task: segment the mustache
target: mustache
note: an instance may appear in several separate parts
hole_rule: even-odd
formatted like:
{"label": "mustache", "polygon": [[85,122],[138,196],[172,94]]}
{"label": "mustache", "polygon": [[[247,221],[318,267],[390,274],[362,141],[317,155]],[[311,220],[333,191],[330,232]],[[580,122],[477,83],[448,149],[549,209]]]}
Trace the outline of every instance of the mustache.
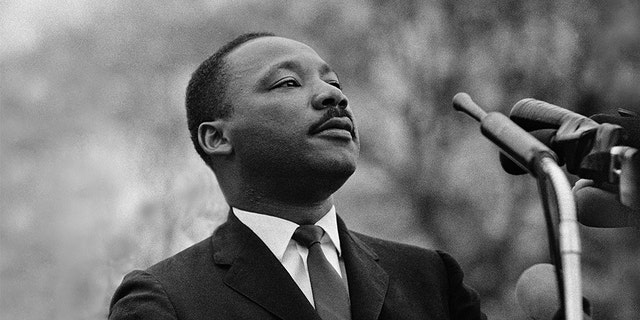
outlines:
{"label": "mustache", "polygon": [[308,132],[317,132],[320,127],[325,123],[330,120],[334,118],[340,118],[345,117],[351,120],[352,125],[354,126],[351,131],[353,132],[355,129],[355,125],[353,120],[353,116],[350,112],[345,109],[341,108],[337,106],[327,107],[326,111],[323,115],[320,120],[313,124]]}
{"label": "mustache", "polygon": [[337,117],[347,117],[352,120],[351,118],[351,114],[345,109],[337,106],[328,107],[324,117],[326,117],[326,120]]}

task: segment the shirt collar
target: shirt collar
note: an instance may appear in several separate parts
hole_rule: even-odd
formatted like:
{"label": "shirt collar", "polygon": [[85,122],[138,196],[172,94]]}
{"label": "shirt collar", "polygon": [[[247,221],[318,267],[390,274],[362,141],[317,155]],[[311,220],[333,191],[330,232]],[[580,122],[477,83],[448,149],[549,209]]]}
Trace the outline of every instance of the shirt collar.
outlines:
{"label": "shirt collar", "polygon": [[[265,244],[281,262],[285,251],[295,231],[299,225],[291,221],[274,216],[241,210],[237,208],[232,208],[233,212],[239,220],[253,231]],[[333,205],[330,210],[315,224],[323,228],[326,234],[337,250],[338,255],[341,255],[340,239],[338,235],[337,218],[335,207]]]}
{"label": "shirt collar", "polygon": [[330,240],[334,245],[336,249],[339,257],[341,254],[341,248],[339,234],[338,235],[337,216],[335,206],[332,206],[328,213],[319,220],[315,225],[322,227],[325,231],[326,235],[328,235]]}

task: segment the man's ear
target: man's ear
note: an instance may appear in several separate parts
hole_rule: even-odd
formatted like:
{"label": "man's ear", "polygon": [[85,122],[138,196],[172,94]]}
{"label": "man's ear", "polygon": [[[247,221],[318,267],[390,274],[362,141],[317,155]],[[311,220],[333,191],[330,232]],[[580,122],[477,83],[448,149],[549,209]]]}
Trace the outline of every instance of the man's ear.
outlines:
{"label": "man's ear", "polygon": [[209,122],[204,122],[199,125],[198,132],[198,140],[200,145],[204,152],[210,155],[229,155],[233,150],[230,142],[227,138],[223,129],[225,123],[222,119]]}

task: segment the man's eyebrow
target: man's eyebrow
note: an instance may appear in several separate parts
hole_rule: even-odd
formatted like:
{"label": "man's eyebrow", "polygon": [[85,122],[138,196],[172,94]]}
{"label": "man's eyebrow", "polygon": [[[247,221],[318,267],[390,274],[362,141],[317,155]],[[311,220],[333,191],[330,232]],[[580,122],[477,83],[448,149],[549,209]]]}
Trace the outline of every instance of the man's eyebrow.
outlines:
{"label": "man's eyebrow", "polygon": [[333,73],[334,74],[339,78],[337,72],[334,71],[328,64],[324,63],[321,66],[320,70],[320,74],[325,75],[329,73]]}
{"label": "man's eyebrow", "polygon": [[292,60],[286,60],[275,64],[271,66],[262,73],[260,77],[259,83],[264,86],[267,86],[271,76],[275,74],[279,70],[291,70],[296,71],[300,70],[301,65],[297,62]]}
{"label": "man's eyebrow", "polygon": [[[299,61],[293,60],[285,60],[274,65],[269,68],[264,74],[267,76],[272,74],[278,70],[283,70],[281,69],[288,70],[299,71],[304,69],[303,65]],[[338,76],[336,72],[327,64],[323,62],[319,69],[319,74],[324,75],[332,73]]]}
{"label": "man's eyebrow", "polygon": [[269,68],[266,74],[270,74],[276,71],[281,69],[290,70],[298,70],[302,68],[301,64],[299,62],[292,60],[286,60],[276,64]]}

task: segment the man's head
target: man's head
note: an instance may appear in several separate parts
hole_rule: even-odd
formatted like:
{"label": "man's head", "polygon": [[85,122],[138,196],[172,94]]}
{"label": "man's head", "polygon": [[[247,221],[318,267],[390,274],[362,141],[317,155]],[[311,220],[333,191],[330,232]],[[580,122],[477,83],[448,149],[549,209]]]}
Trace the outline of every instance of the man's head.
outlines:
{"label": "man's head", "polygon": [[274,34],[265,32],[259,33],[250,33],[244,34],[227,43],[211,56],[203,62],[200,65],[193,74],[186,91],[186,109],[187,113],[188,127],[192,141],[196,150],[206,163],[210,165],[209,157],[201,148],[198,141],[198,127],[203,122],[227,118],[232,113],[232,108],[225,98],[228,76],[228,70],[225,59],[228,54],[239,46],[246,42],[260,37],[275,36]]}
{"label": "man's head", "polygon": [[[198,112],[188,111],[189,125],[200,153],[214,171],[225,194],[234,193],[240,188],[256,197],[268,197],[277,198],[281,201],[305,201],[327,197],[343,184],[355,169],[359,148],[359,139],[353,120],[353,116],[346,97],[342,92],[337,75],[310,47],[297,41],[265,34],[241,36],[221,49],[226,51],[219,59],[222,80],[213,88],[211,83],[197,85],[192,78],[187,95],[188,110],[191,92],[200,86],[209,87],[207,95],[211,95],[218,91],[223,94],[217,98],[219,105],[210,105],[212,99],[203,99],[198,107],[205,110],[199,112],[205,114],[212,109],[223,107],[208,119],[190,117]],[[208,79],[197,72],[193,76]]]}

